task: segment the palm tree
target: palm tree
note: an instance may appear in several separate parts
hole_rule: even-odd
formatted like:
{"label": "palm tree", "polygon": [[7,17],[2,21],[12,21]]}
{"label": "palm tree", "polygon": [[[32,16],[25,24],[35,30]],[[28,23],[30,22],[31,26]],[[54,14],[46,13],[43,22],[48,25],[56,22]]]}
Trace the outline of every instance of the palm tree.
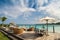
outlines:
{"label": "palm tree", "polygon": [[2,25],[2,27],[7,18],[5,17],[1,17]]}

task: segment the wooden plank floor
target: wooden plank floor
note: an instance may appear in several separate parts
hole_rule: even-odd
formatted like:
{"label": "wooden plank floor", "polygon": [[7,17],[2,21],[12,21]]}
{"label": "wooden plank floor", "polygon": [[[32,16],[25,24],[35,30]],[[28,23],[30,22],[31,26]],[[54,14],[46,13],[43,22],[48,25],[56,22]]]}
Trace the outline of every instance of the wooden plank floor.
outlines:
{"label": "wooden plank floor", "polygon": [[9,38],[11,39],[9,40],[23,40],[23,39],[17,36],[7,32],[4,30],[0,29],[1,32]]}

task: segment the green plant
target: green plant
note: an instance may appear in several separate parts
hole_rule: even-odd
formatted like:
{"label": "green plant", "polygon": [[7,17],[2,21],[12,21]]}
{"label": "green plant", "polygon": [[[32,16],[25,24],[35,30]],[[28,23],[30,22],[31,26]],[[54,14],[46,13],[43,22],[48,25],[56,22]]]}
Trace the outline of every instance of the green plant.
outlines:
{"label": "green plant", "polygon": [[2,26],[4,26],[4,22],[5,22],[7,18],[5,17],[1,17],[0,19],[2,22]]}

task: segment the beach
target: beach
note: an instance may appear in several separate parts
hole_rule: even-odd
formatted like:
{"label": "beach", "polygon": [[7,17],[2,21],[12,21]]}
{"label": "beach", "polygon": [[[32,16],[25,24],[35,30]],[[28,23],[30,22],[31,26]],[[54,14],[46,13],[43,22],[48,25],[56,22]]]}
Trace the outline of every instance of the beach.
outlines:
{"label": "beach", "polygon": [[[15,28],[15,27],[13,27],[14,29],[12,29],[12,30],[15,30],[16,33],[14,33],[14,31],[13,31],[13,33],[12,32],[9,32],[9,30],[5,30],[10,28],[5,28],[3,27],[4,30],[8,31],[8,32],[20,37],[25,40],[60,40],[60,33],[58,31],[54,33],[52,32],[53,30],[51,32],[50,31],[48,31],[48,36],[46,36],[45,34],[42,36],[37,33],[37,32],[35,32],[35,30],[31,30],[31,28],[33,28],[34,29],[34,27],[30,27],[30,31],[27,28],[25,28],[26,26],[24,26],[24,28],[22,27],[20,28],[18,27]],[[52,28],[52,26],[48,28]],[[58,28],[55,28],[59,30]],[[56,25],[55,27],[57,27]],[[15,30],[17,28],[17,30]],[[26,31],[25,29],[27,29]],[[58,26],[59,27],[59,26]],[[12,28],[12,27],[11,27]],[[40,27],[41,28],[41,27]],[[24,28],[25,28],[25,29]],[[10,29],[11,30],[11,29]],[[41,29],[40,30],[41,30]],[[21,32],[22,32],[22,33]],[[42,33],[43,33],[43,32]]]}
{"label": "beach", "polygon": [[6,37],[7,40],[11,40],[9,39],[14,40],[60,40],[60,0],[0,0],[0,39],[2,40],[6,40],[4,38]]}
{"label": "beach", "polygon": [[60,33],[55,33],[49,32],[47,37],[46,35],[45,35],[41,37],[41,36],[35,34],[35,32],[31,31],[29,32],[25,32],[21,35],[18,35],[21,37],[25,40],[60,40]]}
{"label": "beach", "polygon": [[[55,33],[53,33],[53,25],[48,25],[48,36],[44,35],[41,37],[41,36],[36,34],[35,31],[25,31],[21,34],[18,34],[18,36],[19,36],[25,40],[60,40],[60,30],[59,32],[60,26],[59,28],[60,25],[56,25],[54,26],[55,28]],[[29,25],[27,25],[23,27],[23,25],[18,27],[19,29],[19,27],[22,28],[28,29],[31,28],[32,24],[31,26]],[[42,29],[42,25],[37,25],[36,28],[40,30]],[[46,30],[46,25],[44,26],[45,28]],[[35,28],[35,24],[33,27]]]}
{"label": "beach", "polygon": [[40,38],[35,39],[37,40],[60,40],[60,33],[49,33],[49,36],[44,36]]}

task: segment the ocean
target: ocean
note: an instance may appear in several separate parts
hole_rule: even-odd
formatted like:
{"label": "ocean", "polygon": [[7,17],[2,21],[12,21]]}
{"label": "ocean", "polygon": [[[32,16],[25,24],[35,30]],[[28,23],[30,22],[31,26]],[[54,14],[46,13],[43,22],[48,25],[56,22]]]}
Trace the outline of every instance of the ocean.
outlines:
{"label": "ocean", "polygon": [[[39,30],[43,28],[44,26],[44,29],[47,29],[47,25],[39,24],[41,25],[35,24],[25,24],[27,25],[23,24],[19,24],[20,29],[22,27],[29,29],[27,28],[29,28],[33,27],[39,29]],[[54,25],[55,31],[56,32],[60,33],[60,25]],[[48,32],[53,32],[53,25],[48,25]]]}

